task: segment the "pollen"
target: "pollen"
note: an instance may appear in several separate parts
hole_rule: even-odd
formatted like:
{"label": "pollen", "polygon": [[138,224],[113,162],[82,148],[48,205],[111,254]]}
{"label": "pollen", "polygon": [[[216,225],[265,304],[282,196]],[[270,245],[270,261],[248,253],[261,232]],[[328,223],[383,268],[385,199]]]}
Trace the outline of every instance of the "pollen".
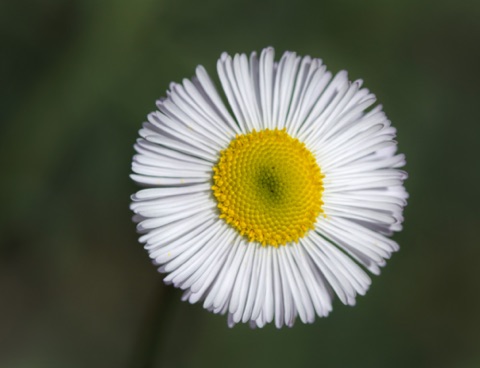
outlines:
{"label": "pollen", "polygon": [[313,154],[306,148],[305,144],[287,134],[286,130],[267,129],[236,136],[220,154],[219,160],[213,169],[213,184],[212,189],[219,211],[219,217],[223,219],[251,242],[258,242],[265,246],[278,246],[297,241],[313,228],[318,217],[322,212],[323,175]]}

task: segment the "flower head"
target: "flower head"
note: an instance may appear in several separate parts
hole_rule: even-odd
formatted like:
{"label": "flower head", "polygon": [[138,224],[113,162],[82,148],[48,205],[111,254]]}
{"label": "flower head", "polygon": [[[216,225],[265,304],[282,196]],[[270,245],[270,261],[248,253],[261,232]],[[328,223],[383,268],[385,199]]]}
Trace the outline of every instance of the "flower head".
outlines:
{"label": "flower head", "polygon": [[171,84],[166,98],[157,101],[158,111],[152,112],[141,130],[132,166],[134,181],[149,187],[134,194],[132,206],[142,242],[161,272],[167,274],[164,281],[185,290],[183,299],[195,303],[202,300],[205,308],[216,313],[228,313],[229,326],[242,321],[260,327],[274,321],[277,327],[292,326],[297,316],[305,323],[312,323],[316,316],[327,316],[332,308],[334,294],[345,304],[354,305],[357,294],[364,295],[372,281],[364,269],[376,275],[398,245],[387,236],[401,229],[403,207],[408,196],[403,186],[406,173],[398,169],[405,164],[404,155],[396,153],[395,131],[380,106],[372,107],[376,97],[361,87],[362,81],[349,82],[344,71],[333,76],[318,59],[287,52],[275,63],[273,48],[267,48],[259,55],[222,55],[217,65],[222,91],[228,102],[227,106],[204,68],[199,66],[192,80],[185,79],[182,84]]}

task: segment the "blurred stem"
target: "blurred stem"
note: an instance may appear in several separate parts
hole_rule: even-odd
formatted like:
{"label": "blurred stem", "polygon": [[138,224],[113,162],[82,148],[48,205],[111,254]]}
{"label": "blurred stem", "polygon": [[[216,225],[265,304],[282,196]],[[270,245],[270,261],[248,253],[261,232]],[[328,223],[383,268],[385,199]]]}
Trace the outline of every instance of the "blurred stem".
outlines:
{"label": "blurred stem", "polygon": [[130,366],[133,368],[149,368],[154,367],[155,362],[159,349],[163,344],[166,328],[170,319],[168,317],[170,312],[175,291],[172,286],[167,286],[159,282],[159,286],[155,292],[155,297],[143,320],[137,344],[134,351],[133,360]]}

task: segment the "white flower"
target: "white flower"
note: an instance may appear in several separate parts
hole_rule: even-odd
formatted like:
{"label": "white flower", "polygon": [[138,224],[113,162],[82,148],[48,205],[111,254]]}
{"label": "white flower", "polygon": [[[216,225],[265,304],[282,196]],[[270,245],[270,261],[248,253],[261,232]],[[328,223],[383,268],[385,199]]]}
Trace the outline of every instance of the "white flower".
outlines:
{"label": "white flower", "polygon": [[199,66],[192,80],[185,79],[182,84],[172,83],[165,99],[157,101],[158,111],[152,112],[140,132],[132,167],[134,181],[149,187],[134,194],[132,206],[142,242],[161,272],[167,274],[164,281],[185,290],[183,299],[193,303],[202,301],[205,308],[216,313],[228,313],[229,326],[242,321],[260,327],[273,321],[277,327],[292,326],[297,316],[305,323],[312,323],[316,316],[327,316],[332,309],[332,300],[335,294],[345,304],[354,305],[357,294],[364,295],[372,281],[363,268],[376,275],[398,245],[386,236],[401,229],[402,211],[408,196],[403,186],[406,173],[398,169],[405,164],[404,154],[396,154],[395,131],[379,105],[371,109],[376,97],[361,86],[363,81],[349,82],[345,70],[332,77],[320,59],[298,56],[293,52],[285,52],[279,62],[274,62],[274,50],[268,47],[257,57],[256,53],[231,56],[224,53],[218,61],[217,68],[227,106],[203,67]]}

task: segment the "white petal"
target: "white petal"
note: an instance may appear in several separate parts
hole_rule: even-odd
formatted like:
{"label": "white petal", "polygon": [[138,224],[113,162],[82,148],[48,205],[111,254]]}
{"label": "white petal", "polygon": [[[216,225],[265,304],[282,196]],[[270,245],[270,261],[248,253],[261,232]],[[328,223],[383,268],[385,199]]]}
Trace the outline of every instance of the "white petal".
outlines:
{"label": "white petal", "polygon": [[255,251],[253,257],[253,262],[252,269],[250,273],[250,280],[248,288],[247,286],[248,291],[247,298],[243,315],[242,320],[244,323],[250,320],[255,319],[252,315],[252,312],[257,294],[257,290],[260,280],[261,267],[263,263],[263,257],[264,253],[261,245],[255,243],[247,245],[249,246],[255,247]]}
{"label": "white petal", "polygon": [[[191,142],[188,144],[175,139],[169,138],[167,135],[152,131],[148,129],[142,137],[146,140],[150,142],[154,143],[171,150],[181,152],[194,157],[200,158],[209,162],[214,163],[218,160],[216,155],[211,154],[203,149],[205,147],[201,147],[191,144],[195,142]],[[140,133],[142,134],[142,130]]]}
{"label": "white petal", "polygon": [[259,79],[260,93],[262,116],[262,120],[263,124],[262,129],[267,129],[265,128],[274,129],[273,112],[273,90],[275,73],[274,66],[274,48],[265,48],[261,53],[259,65]]}
{"label": "white petal", "polygon": [[[293,248],[290,246],[285,246],[281,248],[287,268],[291,271],[291,277],[290,281],[292,282],[292,293],[299,312],[300,317],[304,323],[313,323],[315,316],[314,308],[306,287],[303,279],[301,275],[301,271],[295,261],[291,253]],[[301,311],[303,311],[304,315],[303,320]]]}
{"label": "white petal", "polygon": [[286,119],[292,97],[295,78],[300,60],[295,53],[289,52],[285,52],[278,65],[275,77],[274,88],[273,113],[273,120],[276,124],[278,129],[282,129],[286,127],[287,121]]}
{"label": "white petal", "polygon": [[247,246],[246,252],[239,270],[234,286],[232,290],[232,297],[230,301],[230,309],[229,309],[233,319],[236,323],[240,322],[244,310],[247,297],[249,282],[250,282],[252,265],[253,265],[253,257],[255,252],[255,248],[252,244],[252,246]]}
{"label": "white petal", "polygon": [[235,280],[237,269],[244,255],[246,249],[246,245],[241,237],[237,237],[231,247],[228,258],[222,266],[221,270],[211,289],[205,299],[204,304],[205,309],[210,307],[217,308],[223,306],[230,295],[231,290],[231,286]]}
{"label": "white petal", "polygon": [[275,310],[274,318],[276,327],[281,328],[285,323],[285,308],[284,301],[282,284],[282,280],[280,274],[278,258],[276,250],[272,251],[272,259],[273,283]]}

